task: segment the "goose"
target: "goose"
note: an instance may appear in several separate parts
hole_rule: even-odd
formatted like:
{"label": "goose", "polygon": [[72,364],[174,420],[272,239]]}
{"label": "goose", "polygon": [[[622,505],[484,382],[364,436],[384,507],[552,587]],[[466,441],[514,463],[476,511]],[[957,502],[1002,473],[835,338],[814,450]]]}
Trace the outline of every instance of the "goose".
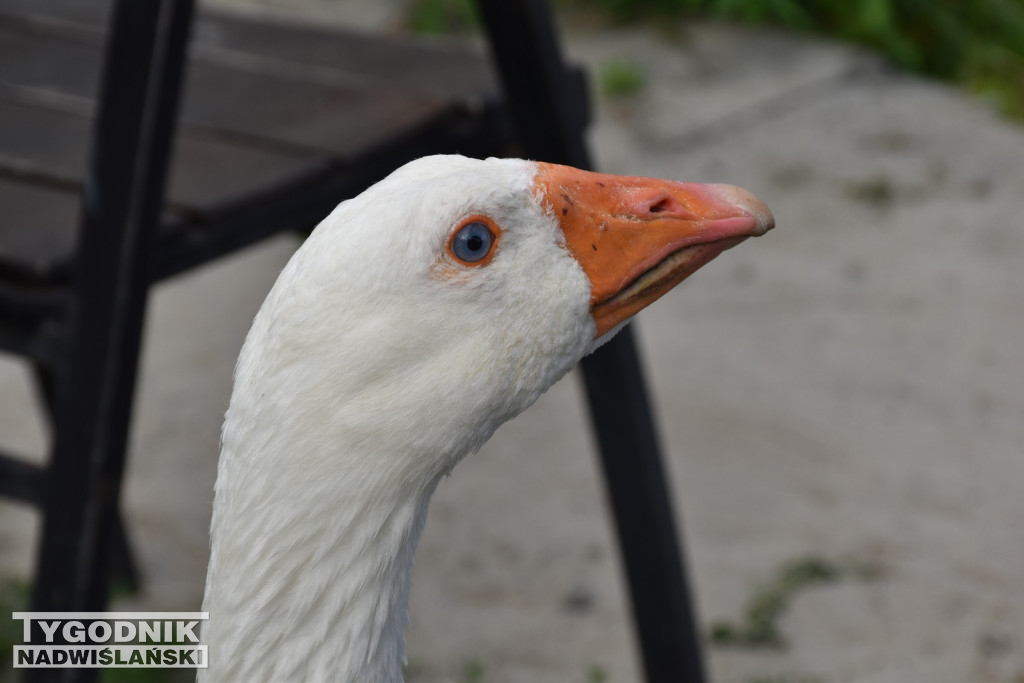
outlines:
{"label": "goose", "polygon": [[259,311],[241,349],[223,429],[211,527],[211,548],[203,610],[210,614],[203,631],[209,667],[199,670],[199,682],[316,681],[401,683],[413,558],[434,489],[463,457],[478,450],[501,424],[523,411],[582,358],[612,337],[632,316],[724,250],[774,227],[773,215],[757,197],[739,188],[610,175],[526,160],[432,156],[410,162],[356,197],[343,202],[318,226],[287,263]]}

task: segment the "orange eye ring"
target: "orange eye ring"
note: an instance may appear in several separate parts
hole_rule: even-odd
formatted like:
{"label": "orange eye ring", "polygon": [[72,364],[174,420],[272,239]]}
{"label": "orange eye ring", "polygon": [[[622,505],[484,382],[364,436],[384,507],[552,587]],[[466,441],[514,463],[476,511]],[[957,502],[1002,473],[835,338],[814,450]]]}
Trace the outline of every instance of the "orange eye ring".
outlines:
{"label": "orange eye ring", "polygon": [[502,231],[490,217],[477,214],[464,218],[453,231],[448,241],[447,250],[450,257],[462,266],[473,267],[487,266],[493,258],[500,242]]}

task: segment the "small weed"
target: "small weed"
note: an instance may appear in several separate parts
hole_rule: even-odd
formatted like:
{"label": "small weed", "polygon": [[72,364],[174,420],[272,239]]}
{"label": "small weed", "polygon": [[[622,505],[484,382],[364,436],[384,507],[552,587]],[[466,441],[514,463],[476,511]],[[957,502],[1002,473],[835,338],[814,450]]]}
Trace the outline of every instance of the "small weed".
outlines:
{"label": "small weed", "polygon": [[27,610],[31,591],[28,583],[20,580],[8,580],[0,585],[0,668],[6,669],[11,663],[10,659],[12,655],[14,646],[22,644],[22,622],[11,619],[10,614],[16,611],[22,611]]}
{"label": "small weed", "polygon": [[897,196],[897,190],[892,180],[882,174],[866,180],[848,183],[847,194],[855,200],[877,208],[883,209],[891,207]]}
{"label": "small weed", "polygon": [[461,680],[461,683],[484,683],[485,679],[485,669],[482,663],[479,659],[474,658],[468,661],[463,668]]}
{"label": "small weed", "polygon": [[633,94],[640,90],[645,84],[644,72],[634,62],[619,59],[609,61],[602,66],[599,77],[602,91],[605,95],[619,97]]}
{"label": "small weed", "polygon": [[125,580],[113,580],[108,593],[108,599],[110,603],[115,603],[138,595],[138,589]]}
{"label": "small weed", "polygon": [[480,23],[472,0],[414,0],[410,8],[407,21],[409,29],[416,34],[425,35],[464,35],[478,31]]}
{"label": "small weed", "polygon": [[1013,118],[1024,119],[1024,49],[1018,36],[1018,45],[1011,47],[1005,45],[991,44],[976,47],[965,61],[967,65],[962,67],[960,77],[973,92],[993,102],[1002,113]]}
{"label": "small weed", "polygon": [[774,578],[757,589],[747,603],[742,620],[737,622],[717,622],[710,627],[710,638],[712,643],[721,646],[783,649],[786,645],[786,640],[780,630],[779,621],[799,593],[812,586],[831,584],[848,577],[866,579],[876,575],[877,570],[862,565],[840,564],[823,558],[809,557],[788,563],[781,568]]}
{"label": "small weed", "polygon": [[590,665],[586,670],[585,677],[586,683],[606,683],[608,680],[608,675],[604,668],[600,665],[595,663]]}

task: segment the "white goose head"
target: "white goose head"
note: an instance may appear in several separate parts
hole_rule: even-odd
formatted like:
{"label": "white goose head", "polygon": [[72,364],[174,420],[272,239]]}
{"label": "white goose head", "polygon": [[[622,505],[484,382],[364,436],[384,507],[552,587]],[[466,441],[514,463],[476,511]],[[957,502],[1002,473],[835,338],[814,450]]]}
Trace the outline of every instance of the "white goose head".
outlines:
{"label": "white goose head", "polygon": [[389,683],[400,681],[412,560],[431,495],[439,479],[612,334],[634,314],[726,248],[772,227],[772,216],[759,200],[739,188],[604,175],[530,161],[436,156],[412,162],[338,208],[320,224],[287,265],[256,318],[241,353],[223,433],[212,528],[212,548],[204,609],[211,613],[206,636],[211,666],[199,677],[214,681],[347,680]]}

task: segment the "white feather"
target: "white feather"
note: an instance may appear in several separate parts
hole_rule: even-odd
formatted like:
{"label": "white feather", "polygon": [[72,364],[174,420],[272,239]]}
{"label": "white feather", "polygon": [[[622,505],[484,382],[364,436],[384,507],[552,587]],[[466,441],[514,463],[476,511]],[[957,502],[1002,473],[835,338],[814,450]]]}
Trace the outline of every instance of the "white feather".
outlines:
{"label": "white feather", "polygon": [[[212,525],[212,546],[204,608],[211,616],[204,635],[211,667],[200,671],[199,681],[319,681],[400,682],[413,556],[436,483],[462,458],[478,449],[501,424],[523,411],[594,346],[595,325],[588,309],[590,281],[562,244],[559,224],[534,193],[533,162],[444,156],[412,162],[357,197],[341,204],[324,220],[286,266],[256,318],[237,362],[234,390],[224,426]],[[446,253],[447,238],[462,219],[477,212],[490,216],[504,231],[495,259],[485,267],[460,267]]]}

